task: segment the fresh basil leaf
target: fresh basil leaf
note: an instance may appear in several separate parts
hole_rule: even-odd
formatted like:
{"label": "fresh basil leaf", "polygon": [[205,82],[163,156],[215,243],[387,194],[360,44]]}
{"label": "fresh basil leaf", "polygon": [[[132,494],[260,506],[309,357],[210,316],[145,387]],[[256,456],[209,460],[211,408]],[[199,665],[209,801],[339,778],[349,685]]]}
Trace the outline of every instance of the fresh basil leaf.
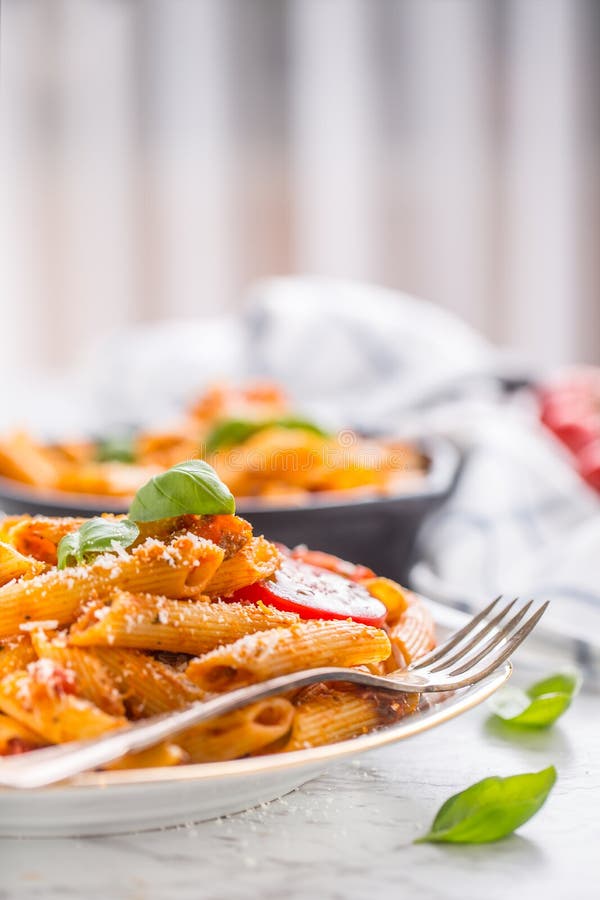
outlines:
{"label": "fresh basil leaf", "polygon": [[574,696],[579,689],[580,677],[577,673],[558,673],[533,684],[526,690],[507,688],[499,692],[491,699],[490,703],[495,715],[511,726],[533,728],[546,728],[552,725],[569,707]]}
{"label": "fresh basil leaf", "polygon": [[557,693],[566,693],[573,697],[577,694],[581,685],[581,675],[575,671],[569,671],[555,674],[536,682],[527,689],[527,694],[531,697],[538,697],[546,694]]}
{"label": "fresh basil leaf", "polygon": [[490,703],[495,715],[506,723],[512,726],[535,728],[546,728],[553,724],[568,708],[571,702],[571,695],[563,693],[552,693],[540,696],[532,699],[526,692],[515,689],[506,689],[493,698]]}
{"label": "fresh basil leaf", "polygon": [[235,514],[235,502],[234,497],[209,464],[201,460],[194,459],[179,464],[153,477],[137,491],[128,514],[130,519],[136,522],[146,522],[188,514],[210,515],[215,514]]}
{"label": "fresh basil leaf", "polygon": [[305,430],[322,437],[327,437],[328,433],[317,424],[306,419],[293,417],[285,417],[274,420],[272,424],[276,426],[291,429]]}
{"label": "fresh basil leaf", "polygon": [[135,463],[135,453],[134,438],[126,436],[115,436],[103,440],[98,443],[96,449],[96,461],[101,462],[110,462]]}
{"label": "fresh basil leaf", "polygon": [[283,417],[281,418],[257,421],[253,420],[237,419],[225,420],[217,424],[209,434],[206,440],[206,450],[211,453],[221,449],[242,444],[254,435],[268,428],[275,427],[304,430],[325,437],[327,433],[314,423],[301,418],[291,417]]}
{"label": "fresh basil leaf", "polygon": [[81,550],[81,538],[78,530],[64,535],[57,545],[57,565],[59,569],[63,569],[72,562],[76,564],[82,560],[83,556]]}
{"label": "fresh basil leaf", "polygon": [[64,536],[59,543],[57,549],[57,560],[58,568],[62,569],[71,564],[79,564],[83,562],[91,555],[128,547],[135,541],[139,534],[139,529],[135,523],[127,519],[106,519],[98,517],[88,520],[79,529]]}
{"label": "fresh basil leaf", "polygon": [[230,419],[217,424],[209,434],[206,440],[206,447],[207,451],[212,453],[224,448],[238,445],[243,443],[255,434],[266,427],[265,422],[256,422],[248,420],[234,419]]}
{"label": "fresh basil leaf", "polygon": [[497,777],[486,778],[448,799],[439,810],[428,833],[414,843],[439,842],[475,844],[493,842],[509,835],[533,816],[545,802],[558,776],[553,765],[541,771],[503,778]]}

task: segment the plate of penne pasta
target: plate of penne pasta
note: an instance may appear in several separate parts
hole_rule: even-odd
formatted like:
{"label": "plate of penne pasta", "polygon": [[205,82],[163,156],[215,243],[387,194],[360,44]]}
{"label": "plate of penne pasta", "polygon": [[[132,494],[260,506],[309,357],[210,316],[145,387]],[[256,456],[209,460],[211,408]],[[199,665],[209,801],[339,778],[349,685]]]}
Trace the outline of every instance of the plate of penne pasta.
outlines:
{"label": "plate of penne pasta", "polygon": [[[401,670],[433,647],[443,632],[444,611],[368,568],[304,546],[289,548],[257,535],[247,521],[236,514],[234,496],[205,461],[190,459],[154,476],[137,491],[127,513],[86,518],[19,515],[0,518],[0,756],[29,753],[48,746],[96,738],[140,720],[190,706],[231,690],[297,671],[324,666],[346,666],[384,675]],[[308,780],[333,761],[412,736],[451,719],[485,699],[509,676],[508,663],[483,682],[450,695],[430,695],[425,705],[416,694],[387,695],[346,683],[319,684],[261,701],[188,729],[159,744],[52,787],[28,790],[1,789],[0,833],[39,835],[112,833],[179,824],[231,813],[279,796]]]}

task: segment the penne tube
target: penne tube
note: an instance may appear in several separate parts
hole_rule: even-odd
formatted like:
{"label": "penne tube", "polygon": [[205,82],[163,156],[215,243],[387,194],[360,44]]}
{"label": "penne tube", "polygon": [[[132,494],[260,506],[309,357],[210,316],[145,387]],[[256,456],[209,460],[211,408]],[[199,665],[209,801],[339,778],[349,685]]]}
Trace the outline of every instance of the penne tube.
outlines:
{"label": "penne tube", "polygon": [[259,421],[285,415],[289,409],[289,401],[281,387],[274,382],[267,380],[254,380],[241,387],[219,382],[212,384],[194,403],[189,412],[189,417],[192,421],[211,424],[231,418],[253,416]]}
{"label": "penne tube", "polygon": [[287,736],[290,731],[294,715],[294,708],[290,701],[283,698],[272,698],[257,702],[243,709],[235,711],[189,729],[173,738],[188,754],[191,762],[211,762],[235,759],[264,750]]}
{"label": "penne tube", "polygon": [[329,685],[316,685],[302,691],[295,700],[296,708],[290,739],[283,749],[287,751],[304,749],[345,740],[367,733],[375,728],[390,724],[415,711],[418,705],[418,694],[388,695],[353,686]]}
{"label": "penne tube", "polygon": [[78,529],[84,523],[86,519],[69,517],[61,518],[21,516],[5,521],[3,539],[23,555],[28,556],[50,565],[57,565],[57,547],[62,537]]}
{"label": "penne tube", "polygon": [[405,611],[396,624],[389,629],[389,634],[392,650],[392,654],[386,664],[386,668],[388,672],[398,668],[405,668],[412,662],[425,654],[435,646],[435,635],[433,618],[422,600],[413,598]]}
{"label": "penne tube", "polygon": [[74,695],[74,680],[65,670],[48,660],[39,660],[28,666],[28,670],[20,670],[5,676],[0,682],[0,710],[39,734],[51,744],[96,737],[110,730],[127,725],[127,719],[109,715],[88,701]]}
{"label": "penne tube", "polygon": [[73,672],[75,676],[78,695],[88,700],[105,712],[114,716],[123,716],[125,712],[124,703],[117,686],[117,681],[111,674],[108,668],[96,655],[82,648],[72,647],[67,644],[66,635],[61,635],[49,638],[43,631],[39,630],[31,634],[31,641],[37,657],[51,660],[64,668]]}
{"label": "penne tube", "polygon": [[220,647],[202,657],[191,661],[186,671],[189,678],[207,691],[221,692],[303,669],[329,665],[352,666],[373,664],[387,658],[390,653],[390,643],[385,631],[348,620],[312,620],[297,623],[287,628],[281,628],[246,636],[227,646]]}
{"label": "penne tube", "polygon": [[29,577],[41,573],[46,568],[43,563],[25,556],[8,544],[0,542],[0,587],[11,581],[23,577]]}
{"label": "penne tube", "polygon": [[138,434],[135,441],[135,459],[142,459],[148,464],[156,465],[162,469],[166,469],[186,459],[191,459],[197,456],[199,447],[198,428],[185,419],[179,424],[167,431],[155,431]]}
{"label": "penne tube", "polygon": [[225,597],[229,596],[242,587],[268,578],[273,575],[280,565],[282,556],[276,546],[262,537],[257,537],[248,542],[238,553],[222,563],[206,586],[205,590],[207,594],[213,597]]}
{"label": "penne tube", "polygon": [[41,736],[12,717],[0,712],[0,756],[14,755],[29,751],[46,745],[47,743]]}
{"label": "penne tube", "polygon": [[199,655],[220,645],[235,641],[244,635],[298,622],[296,614],[283,612],[267,606],[251,604],[197,601],[180,601],[148,594],[135,594],[115,590],[111,596],[111,605],[95,612],[92,616],[86,615],[71,628],[69,643],[78,646],[104,645]]}
{"label": "penne tube", "polygon": [[138,488],[160,471],[156,466],[148,465],[139,465],[114,461],[97,462],[92,460],[75,464],[61,466],[58,473],[56,486],[58,490],[76,493],[94,494],[118,497],[129,497],[134,495]]}
{"label": "penne tube", "polygon": [[97,646],[87,652],[93,656],[108,670],[118,686],[124,701],[127,712],[130,717],[137,719],[184,707],[202,698],[205,694],[197,686],[190,683],[185,677],[170,666],[136,650]]}
{"label": "penne tube", "polygon": [[290,488],[305,488],[309,490],[318,488],[328,476],[328,442],[309,431],[274,426],[264,429],[251,436],[232,454],[228,452],[217,452],[210,462],[235,496],[260,495],[276,481]]}
{"label": "penne tube", "polygon": [[46,488],[55,486],[58,475],[58,470],[50,452],[40,444],[35,442],[29,434],[19,431],[0,440],[0,475],[37,487]]}
{"label": "penne tube", "polygon": [[4,638],[0,642],[0,678],[14,671],[25,668],[29,663],[34,661],[37,657],[29,636],[25,634],[19,634]]}
{"label": "penne tube", "polygon": [[0,541],[8,543],[12,543],[7,539],[11,528],[25,519],[31,520],[31,516],[19,515],[12,516],[0,515]]}
{"label": "penne tube", "polygon": [[223,551],[212,543],[188,534],[168,545],[149,539],[130,553],[101,555],[91,565],[82,565],[63,570],[53,569],[31,579],[10,583],[0,588],[0,636],[15,633],[23,621],[54,620],[60,625],[68,624],[74,620],[86,600],[108,593],[117,586],[131,591],[149,591],[169,596],[186,597],[198,594],[217,568],[223,557]]}
{"label": "penne tube", "polygon": [[188,755],[178,744],[165,741],[153,747],[129,754],[103,767],[107,770],[133,769],[172,766],[178,765],[189,761]]}

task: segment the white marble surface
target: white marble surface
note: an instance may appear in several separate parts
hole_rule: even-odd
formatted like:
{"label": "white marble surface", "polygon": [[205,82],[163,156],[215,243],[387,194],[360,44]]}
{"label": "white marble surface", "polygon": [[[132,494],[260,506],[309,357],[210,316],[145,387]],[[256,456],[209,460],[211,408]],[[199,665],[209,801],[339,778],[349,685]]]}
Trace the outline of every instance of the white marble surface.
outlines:
{"label": "white marble surface", "polygon": [[[600,829],[600,701],[598,694],[583,693],[554,730],[509,741],[486,723],[487,711],[481,708],[420,738],[333,767],[327,774],[281,800],[233,817],[177,829],[109,838],[14,840],[0,841],[0,900],[110,900],[219,900],[309,898],[316,900],[361,900],[378,896],[458,900],[484,900],[531,898],[585,900],[598,897]],[[505,775],[539,769],[553,762],[560,778],[545,808],[513,837],[493,845],[473,847],[413,845],[411,841],[425,829],[438,807],[450,794],[489,774]]]}

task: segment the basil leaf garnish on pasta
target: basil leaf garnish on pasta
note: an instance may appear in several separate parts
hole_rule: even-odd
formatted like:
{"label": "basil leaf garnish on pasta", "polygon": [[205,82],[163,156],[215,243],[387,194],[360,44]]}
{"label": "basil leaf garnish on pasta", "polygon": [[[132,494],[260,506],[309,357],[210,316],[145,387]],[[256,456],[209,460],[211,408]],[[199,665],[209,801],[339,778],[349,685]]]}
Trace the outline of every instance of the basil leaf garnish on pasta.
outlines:
{"label": "basil leaf garnish on pasta", "polygon": [[123,436],[107,437],[96,445],[96,461],[101,462],[114,462],[131,463],[135,462],[135,449],[133,437]]}
{"label": "basil leaf garnish on pasta", "polygon": [[505,778],[491,777],[478,782],[465,790],[449,798],[442,806],[436,816],[428,833],[414,843],[454,843],[477,844],[496,841],[509,835],[535,815],[545,802],[557,778],[554,765],[539,772],[523,774]]}
{"label": "basil leaf garnish on pasta", "polygon": [[62,569],[71,564],[80,564],[86,561],[92,555],[126,548],[133,544],[139,534],[139,529],[135,523],[127,519],[107,519],[96,517],[84,523],[79,529],[64,536],[59,543],[57,549],[57,560],[58,568]]}
{"label": "basil leaf garnish on pasta", "polygon": [[580,686],[580,676],[572,671],[555,674],[535,683],[525,690],[506,688],[491,699],[490,705],[495,715],[506,724],[520,728],[548,728],[568,709]]}
{"label": "basil leaf garnish on pasta", "polygon": [[164,472],[156,475],[137,491],[128,514],[130,519],[136,522],[147,522],[187,514],[210,515],[235,513],[235,500],[228,488],[220,479],[214,469],[207,463],[201,460],[193,459],[176,465]]}
{"label": "basil leaf garnish on pasta", "polygon": [[206,451],[215,452],[221,449],[242,444],[254,435],[269,428],[274,427],[303,430],[323,437],[328,436],[326,432],[313,422],[301,418],[291,417],[284,417],[259,421],[240,419],[228,419],[217,424],[209,434],[206,440]]}

